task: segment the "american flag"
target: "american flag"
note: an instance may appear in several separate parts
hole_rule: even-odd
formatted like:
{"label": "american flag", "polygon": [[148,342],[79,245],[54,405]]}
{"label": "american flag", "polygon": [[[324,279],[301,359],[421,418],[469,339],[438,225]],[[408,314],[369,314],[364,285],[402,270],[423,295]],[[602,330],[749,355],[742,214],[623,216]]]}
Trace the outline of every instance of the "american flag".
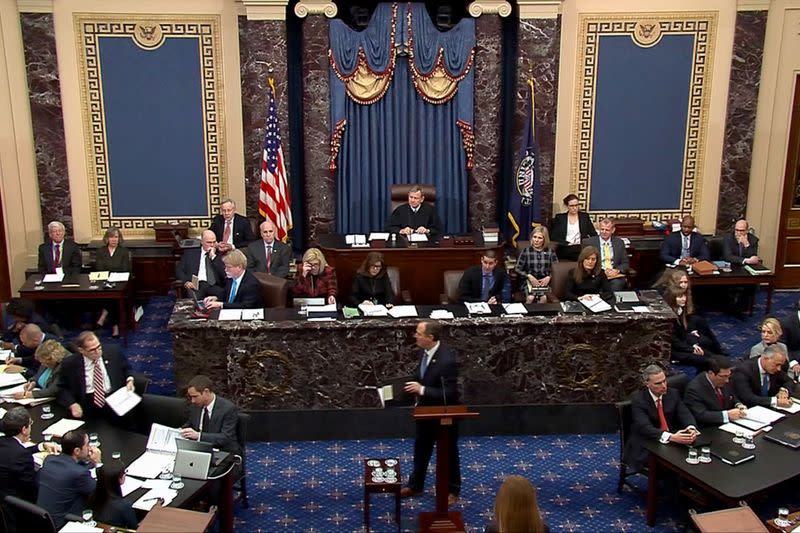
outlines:
{"label": "american flag", "polygon": [[293,227],[290,198],[281,144],[281,139],[275,105],[275,90],[271,79],[268,91],[269,104],[266,122],[264,143],[263,148],[261,181],[259,197],[259,211],[262,216],[273,222],[277,230],[277,236],[282,242],[287,242],[288,232]]}

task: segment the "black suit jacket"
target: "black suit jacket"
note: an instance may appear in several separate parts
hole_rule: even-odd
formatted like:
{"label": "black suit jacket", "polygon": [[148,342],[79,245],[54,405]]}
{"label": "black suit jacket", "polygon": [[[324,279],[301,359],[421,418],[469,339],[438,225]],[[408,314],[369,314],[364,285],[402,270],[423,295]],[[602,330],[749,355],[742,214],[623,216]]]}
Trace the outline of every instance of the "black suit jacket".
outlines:
{"label": "black suit jacket", "polygon": [[[65,275],[77,274],[81,273],[82,261],[79,247],[72,241],[66,239],[62,241],[61,252],[61,264]],[[52,241],[47,240],[38,248],[38,272],[44,274],[51,273],[55,273],[54,257],[53,256]]]}
{"label": "black suit jacket", "polygon": [[[184,251],[180,260],[176,265],[176,278],[184,283],[192,280],[192,276],[197,275],[199,271],[202,248],[192,248]],[[221,256],[218,252],[211,262],[218,286],[223,287],[226,277],[224,266]]]}
{"label": "black suit jacket", "polygon": [[[658,414],[655,403],[651,397],[649,391],[645,388],[634,395],[631,402],[632,416],[631,432],[625,450],[625,462],[635,471],[641,470],[647,458],[647,452],[643,445],[645,441],[658,441],[662,434]],[[673,389],[668,389],[666,394],[662,398],[662,406],[669,429],[672,434],[691,425],[695,425],[695,420],[691,413],[681,399],[679,393]]]}
{"label": "black suit jacket", "polygon": [[[270,269],[268,273],[280,277],[287,278],[289,271],[289,265],[291,257],[291,247],[275,239],[272,244],[272,253],[270,261]],[[266,266],[267,264],[265,243],[261,238],[249,243],[247,250],[248,261],[247,268],[255,272],[260,272],[267,273]]]}
{"label": "black suit jacket", "polygon": [[748,238],[749,246],[741,248],[736,240],[734,233],[726,233],[723,238],[723,260],[729,262],[733,265],[743,265],[743,260],[754,255],[758,255],[758,245],[759,239],[754,235],[748,234]]}
{"label": "black suit jacket", "polygon": [[[618,270],[622,273],[627,273],[629,269],[629,259],[624,242],[621,238],[612,235],[611,239],[612,255],[612,267]],[[593,246],[602,254],[600,240],[600,236],[594,236],[582,240],[581,247]],[[598,261],[600,262],[602,268],[602,261],[601,257],[598,257]]]}
{"label": "black suit jacket", "polygon": [[[247,218],[239,214],[234,214],[232,229],[232,239],[233,243],[236,248],[246,248],[249,243],[257,238],[253,233],[250,222]],[[209,229],[215,233],[218,242],[222,242],[225,224],[224,219],[221,214],[214,216]]]}
{"label": "black suit jacket", "polygon": [[786,345],[789,352],[788,356],[789,360],[800,358],[800,320],[797,311],[793,309],[791,313],[783,318],[780,322],[782,327],[783,333],[782,340]]}
{"label": "black suit jacket", "polygon": [[423,202],[416,213],[414,213],[408,203],[400,205],[392,212],[386,224],[386,232],[396,233],[406,227],[410,227],[415,230],[420,226],[424,227],[430,231],[431,236],[436,236],[441,232],[442,226],[440,219],[434,207],[427,203]]}
{"label": "black suit jacket", "polygon": [[37,446],[25,447],[11,436],[0,437],[0,500],[7,495],[12,495],[33,503],[36,501],[38,490],[37,479],[32,455],[38,451]]}
{"label": "black suit jacket", "polygon": [[[568,221],[568,213],[559,213],[552,218],[550,225],[550,239],[560,245],[571,245],[566,240]],[[579,228],[582,240],[591,237],[597,236],[597,232],[587,212],[578,211]]]}
{"label": "black suit jacket", "polygon": [[233,302],[229,303],[228,300],[232,288],[233,280],[228,278],[226,281],[224,303],[224,308],[263,308],[264,306],[260,291],[260,284],[253,274],[249,271],[245,270],[238,287]]}
{"label": "black suit jacket", "polygon": [[[478,302],[485,301],[481,298],[482,292],[482,267],[478,265],[474,265],[465,270],[459,283],[459,289],[458,293],[460,302]],[[499,304],[502,299],[502,294],[506,277],[505,271],[503,266],[498,264],[491,274],[493,274],[494,282],[489,292],[489,298],[495,296]]]}
{"label": "black suit jacket", "polygon": [[796,389],[794,381],[782,370],[775,374],[770,376],[770,384],[768,396],[761,396],[762,383],[760,378],[759,363],[760,357],[742,360],[733,370],[733,385],[736,396],[748,407],[759,405],[769,407],[771,403],[771,398],[777,395],[781,387],[785,388],[796,397],[800,389]]}
{"label": "black suit jacket", "polygon": [[458,384],[458,376],[459,370],[456,352],[441,341],[439,346],[427,367],[424,376],[420,376],[422,357],[426,353],[422,350],[417,350],[419,360],[415,369],[415,377],[418,382],[425,387],[423,396],[418,397],[418,405],[447,405],[459,403]]}
{"label": "black suit jacket", "polygon": [[[660,257],[662,262],[668,264],[672,264],[681,258],[682,244],[682,232],[678,231],[666,236],[662,242],[660,249]],[[710,255],[705,238],[700,234],[696,232],[692,232],[690,236],[689,249],[690,256],[699,260],[710,260]]]}
{"label": "black suit jacket", "polygon": [[131,272],[131,263],[130,252],[125,246],[118,246],[113,256],[110,255],[107,246],[103,246],[97,249],[95,267],[96,271]]}
{"label": "black suit jacket", "polygon": [[727,411],[734,408],[739,401],[735,394],[733,386],[729,383],[720,388],[724,399],[721,406],[715,390],[708,378],[706,372],[700,372],[687,386],[685,394],[685,404],[701,426],[720,425],[724,423],[723,411]]}
{"label": "black suit jacket", "polygon": [[[210,443],[224,451],[241,455],[241,450],[237,440],[238,408],[230,401],[217,395],[208,427],[204,427],[200,437],[201,441]],[[199,432],[203,409],[195,405],[191,405],[188,420],[184,427],[190,427]]]}
{"label": "black suit jacket", "polygon": [[[59,403],[66,407],[74,403],[80,404],[85,413],[94,399],[86,394],[85,365],[83,356],[79,354],[67,356],[62,362],[59,378],[59,386],[60,390],[58,398]],[[132,375],[127,361],[118,346],[111,344],[104,344],[102,356],[105,368],[109,378],[111,386],[110,394],[126,385],[127,378]]]}

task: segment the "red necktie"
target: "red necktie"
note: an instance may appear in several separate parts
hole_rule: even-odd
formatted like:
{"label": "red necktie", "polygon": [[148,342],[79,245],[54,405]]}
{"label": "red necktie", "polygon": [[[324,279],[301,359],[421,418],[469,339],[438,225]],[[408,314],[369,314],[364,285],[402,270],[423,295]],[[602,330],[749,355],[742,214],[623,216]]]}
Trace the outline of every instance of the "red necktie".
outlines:
{"label": "red necktie", "polygon": [[270,274],[271,258],[272,250],[272,246],[268,245],[266,249],[266,272]]}
{"label": "red necktie", "polygon": [[228,243],[229,237],[230,239],[231,229],[231,223],[230,221],[226,221],[222,239],[223,244],[224,243]]}
{"label": "red necktie", "polygon": [[668,432],[669,430],[668,426],[667,421],[664,414],[661,397],[656,400],[656,405],[659,418],[661,432],[662,431]]}
{"label": "red necktie", "polygon": [[54,267],[57,268],[61,266],[61,259],[60,244],[55,244],[54,259]]}
{"label": "red necktie", "polygon": [[99,361],[96,361],[94,366],[93,377],[93,386],[94,390],[93,395],[93,403],[98,407],[102,407],[106,404],[105,396],[104,377],[104,373]]}
{"label": "red necktie", "polygon": [[724,398],[721,389],[718,387],[716,387],[715,390],[717,397],[718,400],[721,408],[724,408],[725,402],[724,403]]}

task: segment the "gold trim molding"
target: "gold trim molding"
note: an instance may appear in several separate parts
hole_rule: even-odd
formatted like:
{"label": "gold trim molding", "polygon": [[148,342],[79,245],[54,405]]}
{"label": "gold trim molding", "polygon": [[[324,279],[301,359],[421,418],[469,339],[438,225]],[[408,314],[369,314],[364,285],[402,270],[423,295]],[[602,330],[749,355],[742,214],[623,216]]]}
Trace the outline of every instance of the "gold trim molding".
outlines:
{"label": "gold trim molding", "polygon": [[294,9],[295,15],[300,18],[304,18],[310,15],[323,15],[328,18],[334,18],[338,12],[338,8],[335,3],[323,0],[305,0],[297,3]]}
{"label": "gold trim molding", "polygon": [[768,11],[770,8],[771,0],[737,0],[737,11]]}
{"label": "gold trim molding", "polygon": [[287,0],[237,0],[243,4],[244,10],[248,20],[286,20],[286,11],[289,1]]}
{"label": "gold trim molding", "polygon": [[518,0],[517,3],[519,10],[519,17],[521,20],[530,19],[550,19],[557,18],[561,13],[563,0]]}
{"label": "gold trim molding", "polygon": [[509,2],[500,0],[480,0],[469,3],[468,11],[471,16],[475,18],[485,14],[487,15],[496,14],[502,17],[507,17],[512,13],[512,8]]}
{"label": "gold trim molding", "polygon": [[17,6],[20,13],[53,13],[53,0],[17,0]]}

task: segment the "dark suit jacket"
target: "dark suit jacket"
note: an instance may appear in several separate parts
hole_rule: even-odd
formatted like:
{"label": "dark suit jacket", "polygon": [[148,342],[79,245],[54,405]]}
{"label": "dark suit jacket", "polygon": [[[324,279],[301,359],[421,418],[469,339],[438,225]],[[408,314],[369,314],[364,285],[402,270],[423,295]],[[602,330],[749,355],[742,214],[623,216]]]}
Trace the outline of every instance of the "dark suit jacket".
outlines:
{"label": "dark suit jacket", "polygon": [[459,367],[455,351],[440,341],[439,347],[428,365],[424,376],[420,376],[422,358],[425,353],[421,350],[416,350],[419,360],[415,369],[415,377],[418,382],[425,387],[424,395],[419,397],[417,405],[444,405],[446,400],[447,405],[460,403],[457,384]]}
{"label": "dark suit jacket", "polygon": [[227,278],[225,287],[224,308],[263,308],[264,306],[260,291],[260,284],[253,274],[249,271],[245,270],[238,287],[232,303],[227,302],[232,288],[233,280]]}
{"label": "dark suit jacket", "polygon": [[761,396],[762,387],[759,369],[759,363],[760,357],[742,360],[733,370],[733,385],[736,396],[748,407],[759,405],[769,407],[771,403],[771,398],[777,394],[782,386],[796,397],[800,389],[796,389],[794,381],[783,371],[770,376],[770,384],[768,396]]}
{"label": "dark suit jacket", "polygon": [[[36,348],[29,348],[25,346],[20,341],[15,351],[15,356],[22,359],[21,365],[36,372],[39,367],[39,363],[35,358],[35,354]],[[57,337],[49,333],[45,333],[42,339],[42,344],[48,340],[54,340],[61,342]]]}
{"label": "dark suit jacket", "polygon": [[[269,273],[276,276],[286,278],[289,272],[289,265],[291,257],[291,247],[275,239],[272,245],[272,253],[270,261],[270,269]],[[266,266],[266,251],[263,239],[258,239],[248,244],[247,252],[248,260],[247,269],[256,272],[260,272],[267,273]]]}
{"label": "dark suit jacket", "polygon": [[789,360],[800,358],[800,322],[797,311],[793,309],[791,313],[786,316],[780,321],[783,332],[782,340],[786,345],[789,352],[788,356]]}
{"label": "dark suit jacket", "polygon": [[[617,236],[612,236],[611,241],[612,252],[613,256],[612,261],[612,267],[618,270],[622,273],[626,273],[629,269],[629,258],[623,240]],[[582,240],[582,247],[592,246],[599,250],[601,255],[598,259],[602,267],[602,251],[599,236],[594,236]]]}
{"label": "dark suit jacket", "polygon": [[[253,233],[250,222],[247,218],[239,214],[234,214],[232,229],[232,237],[233,243],[236,248],[246,248],[249,243],[257,238]],[[224,219],[221,214],[214,216],[209,229],[215,233],[218,242],[222,242],[225,224]]]}
{"label": "dark suit jacket", "polygon": [[[176,278],[184,283],[190,281],[193,275],[198,275],[200,264],[200,258],[202,254],[202,248],[192,248],[184,251],[180,260],[176,265]],[[222,261],[221,254],[217,253],[211,262],[218,286],[224,286],[226,276],[223,262]]]}
{"label": "dark suit jacket", "polygon": [[38,451],[37,446],[25,447],[12,436],[0,437],[0,500],[9,494],[33,503],[36,499],[38,491],[37,478],[32,455]]}
{"label": "dark suit jacket", "polygon": [[[67,407],[73,403],[79,403],[85,412],[94,399],[86,394],[85,365],[83,356],[79,354],[67,356],[62,362],[59,380],[59,386],[60,390],[58,400],[61,405]],[[118,346],[111,344],[104,344],[102,357],[111,385],[111,390],[109,394],[114,392],[126,384],[127,378],[132,375],[126,359]]]}
{"label": "dark suit jacket", "polygon": [[[566,240],[568,221],[568,213],[559,213],[554,216],[550,224],[550,239],[560,245],[571,245]],[[578,211],[578,216],[581,239],[597,236],[597,233],[587,212]]]}
{"label": "dark suit jacket", "polygon": [[375,278],[359,273],[354,276],[352,286],[350,299],[352,304],[357,306],[367,299],[381,305],[394,304],[395,294],[388,275],[384,272],[383,276]]}
{"label": "dark suit jacket", "polygon": [[[204,427],[200,437],[201,441],[210,443],[224,451],[241,455],[241,450],[237,440],[238,408],[230,401],[217,395],[208,427]],[[190,427],[199,432],[202,408],[191,404],[188,421],[183,427]]]}
{"label": "dark suit jacket", "polygon": [[743,265],[743,260],[754,255],[758,255],[758,245],[759,239],[754,235],[748,233],[748,239],[749,245],[741,249],[733,233],[726,233],[723,238],[723,260],[729,262],[733,265]]}
{"label": "dark suit jacket", "polygon": [[123,498],[111,497],[107,502],[104,508],[95,513],[93,519],[98,522],[109,525],[128,529],[137,529],[138,525],[138,520],[131,503]]}
{"label": "dark suit jacket", "polygon": [[[661,261],[667,264],[672,264],[681,258],[682,242],[682,232],[678,231],[666,236],[662,242],[660,249],[660,255]],[[699,260],[710,260],[710,255],[707,244],[704,237],[695,231],[690,236],[689,250],[690,256]]]}
{"label": "dark suit jacket", "polygon": [[723,404],[721,406],[714,388],[707,376],[707,372],[700,372],[687,386],[685,394],[685,404],[701,426],[718,426],[724,423],[723,412],[734,408],[739,402],[730,383],[722,387]]}
{"label": "dark suit jacket", "polygon": [[110,255],[107,246],[103,246],[97,249],[95,269],[98,271],[127,272],[131,272],[131,261],[130,252],[125,246],[118,246],[113,256]]}
{"label": "dark suit jacket", "polygon": [[[458,293],[460,302],[478,302],[485,301],[481,298],[482,292],[482,267],[478,265],[474,265],[465,270],[459,283],[459,288]],[[502,294],[506,278],[506,274],[503,265],[498,264],[493,271],[494,282],[489,292],[489,298],[495,296],[499,304],[502,300]]]}
{"label": "dark suit jacket", "polygon": [[568,274],[564,291],[564,299],[576,301],[581,296],[588,294],[599,294],[602,299],[610,303],[613,299],[613,292],[604,271],[601,270],[599,274],[593,277],[586,277],[579,283],[575,282],[574,271],[574,267]]}
{"label": "dark suit jacket", "polygon": [[39,473],[40,483],[37,504],[45,509],[50,513],[57,530],[65,524],[64,516],[69,513],[80,515],[85,508],[88,497],[94,492],[96,481],[91,476],[89,467],[75,462],[73,458],[64,454],[47,456]]}
{"label": "dark suit jacket", "polygon": [[[61,264],[65,275],[74,274],[79,274],[81,271],[82,261],[79,247],[72,241],[66,239],[62,241],[61,252]],[[38,248],[38,271],[43,274],[50,273],[55,273],[54,259],[52,249],[53,243],[48,239]]]}
{"label": "dark suit jacket", "polygon": [[[648,389],[644,388],[633,396],[631,404],[632,414],[631,432],[625,450],[625,462],[635,471],[641,470],[647,458],[647,452],[643,446],[645,441],[658,441],[662,433],[655,403],[651,397]],[[670,432],[673,433],[690,425],[695,425],[695,420],[691,413],[682,401],[678,392],[673,389],[668,389],[666,394],[662,398],[662,407]]]}
{"label": "dark suit jacket", "polygon": [[406,203],[398,206],[391,214],[386,224],[386,231],[396,233],[406,227],[410,227],[415,230],[420,226],[424,227],[430,231],[431,236],[436,236],[441,232],[442,226],[440,219],[434,207],[427,203],[423,202],[418,209],[417,213],[413,213],[411,207]]}

